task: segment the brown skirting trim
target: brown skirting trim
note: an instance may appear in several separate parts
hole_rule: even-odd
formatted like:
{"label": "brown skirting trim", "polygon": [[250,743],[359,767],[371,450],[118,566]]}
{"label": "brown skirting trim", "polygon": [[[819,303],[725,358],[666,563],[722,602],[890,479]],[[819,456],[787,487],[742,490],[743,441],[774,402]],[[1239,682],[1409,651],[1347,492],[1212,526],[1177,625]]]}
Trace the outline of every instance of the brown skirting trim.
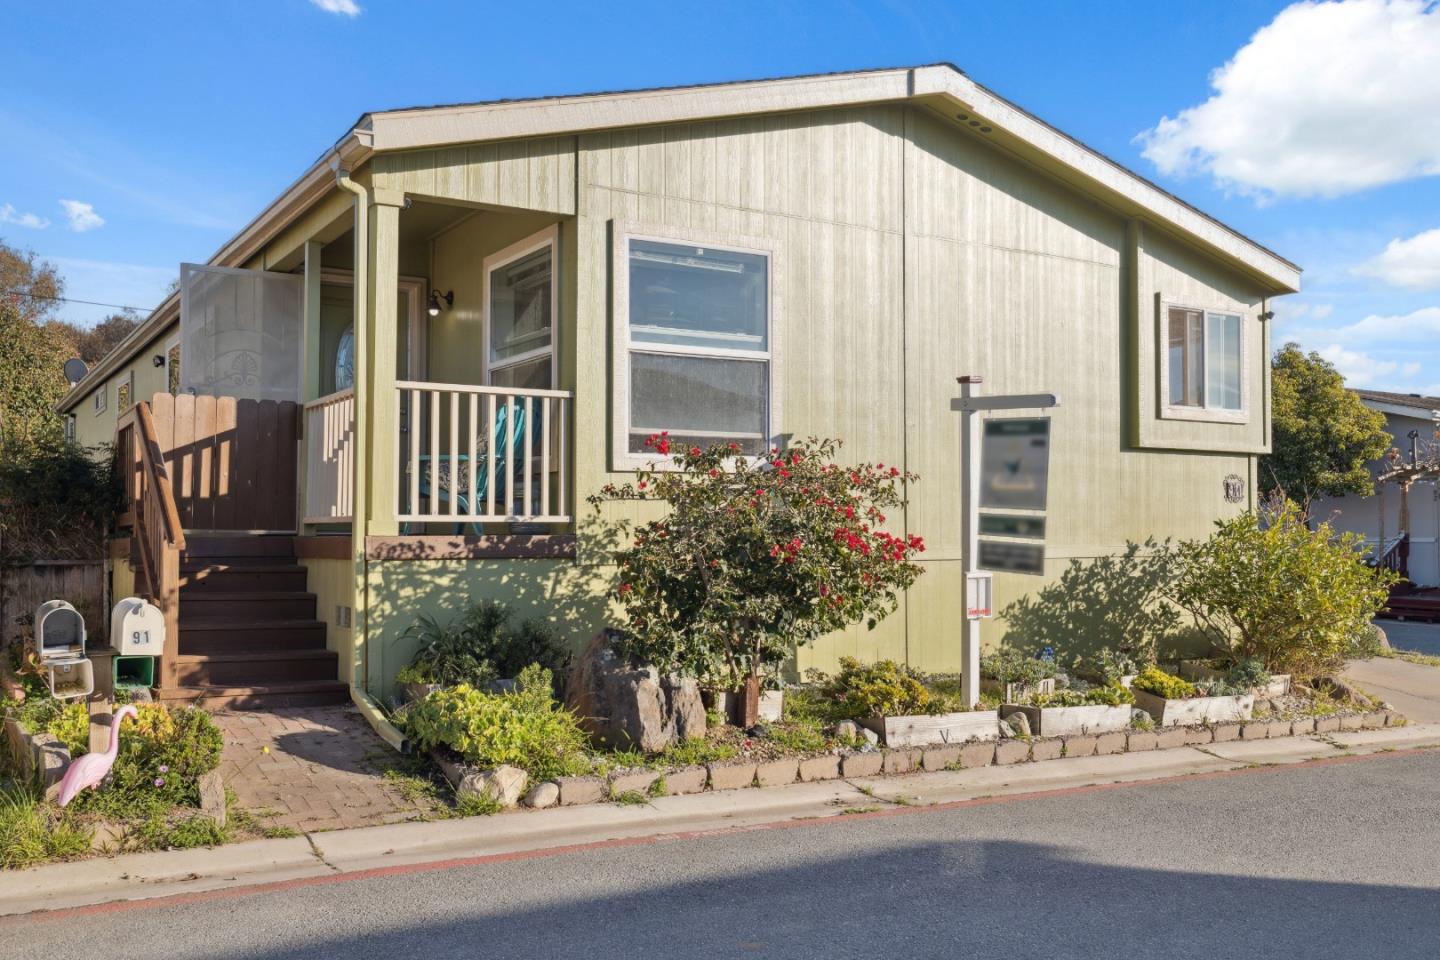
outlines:
{"label": "brown skirting trim", "polygon": [[556,535],[420,536],[372,536],[366,538],[366,558],[373,560],[521,559],[525,558],[574,559],[576,555],[576,539],[573,534]]}
{"label": "brown skirting trim", "polygon": [[131,540],[129,537],[113,538],[109,542],[109,555],[110,559],[115,560],[128,559],[130,554]]}
{"label": "brown skirting trim", "polygon": [[320,536],[297,536],[293,538],[296,558],[317,559],[350,559],[352,555],[352,536],[346,535]]}

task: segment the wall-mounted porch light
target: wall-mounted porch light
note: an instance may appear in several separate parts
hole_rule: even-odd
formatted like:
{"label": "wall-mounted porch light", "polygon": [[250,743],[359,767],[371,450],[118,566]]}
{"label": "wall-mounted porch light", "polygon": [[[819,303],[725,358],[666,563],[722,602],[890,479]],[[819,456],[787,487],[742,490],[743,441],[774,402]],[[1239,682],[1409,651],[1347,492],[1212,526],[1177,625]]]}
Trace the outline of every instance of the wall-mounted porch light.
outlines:
{"label": "wall-mounted porch light", "polygon": [[431,290],[427,310],[429,317],[436,317],[440,315],[442,309],[440,302],[443,299],[447,308],[453,307],[454,295],[453,290],[441,294],[435,290]]}
{"label": "wall-mounted porch light", "polygon": [[155,368],[160,368],[165,365],[166,359],[164,355],[156,355],[152,357],[152,363]]}

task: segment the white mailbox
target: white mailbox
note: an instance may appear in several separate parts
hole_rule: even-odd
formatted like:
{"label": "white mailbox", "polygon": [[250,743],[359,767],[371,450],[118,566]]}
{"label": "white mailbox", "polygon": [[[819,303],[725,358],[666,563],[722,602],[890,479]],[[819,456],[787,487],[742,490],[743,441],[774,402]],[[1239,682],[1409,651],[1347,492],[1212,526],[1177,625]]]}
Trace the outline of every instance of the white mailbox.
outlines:
{"label": "white mailbox", "polygon": [[110,640],[117,653],[122,656],[161,656],[165,641],[165,626],[163,614],[157,607],[139,598],[131,597],[119,601],[112,610]]}
{"label": "white mailbox", "polygon": [[46,602],[38,607],[34,619],[34,637],[35,651],[42,664],[80,659],[85,656],[86,642],[86,631],[84,619],[70,603],[59,599]]}

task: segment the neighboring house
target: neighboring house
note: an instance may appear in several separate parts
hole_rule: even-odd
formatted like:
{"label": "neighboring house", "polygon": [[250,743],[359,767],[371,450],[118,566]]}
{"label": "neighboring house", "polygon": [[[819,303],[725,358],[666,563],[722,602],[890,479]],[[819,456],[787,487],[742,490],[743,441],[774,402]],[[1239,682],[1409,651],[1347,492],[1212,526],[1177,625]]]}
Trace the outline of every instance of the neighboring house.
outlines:
{"label": "neighboring house", "polygon": [[[422,612],[444,617],[486,596],[552,620],[578,645],[616,617],[601,525],[634,508],[591,511],[583,498],[647,458],[642,439],[660,429],[697,442],[732,439],[755,451],[800,435],[841,437],[846,457],[903,466],[921,476],[895,526],[926,537],[925,573],[877,630],[853,629],[800,652],[798,667],[832,666],[840,655],[895,658],[932,671],[958,668],[965,611],[956,376],[982,375],[985,393],[1055,391],[1046,574],[1149,537],[1196,537],[1254,503],[1256,457],[1269,449],[1269,298],[1299,289],[1299,268],[943,65],[714,85],[367,113],[281,196],[203,266],[185,266],[183,285],[64,400],[84,443],[139,427],[115,394],[123,381],[136,401],[152,398],[185,527],[252,532],[244,545],[191,536],[179,606],[185,627],[162,675],[176,697],[231,689],[263,703],[331,688],[284,685],[321,674],[381,697],[414,648],[403,633]],[[256,603],[296,631],[318,616],[329,656],[267,655],[239,629],[217,636],[214,618],[253,621]],[[165,553],[164,512],[154,506],[137,518],[141,588]],[[1011,573],[996,576],[997,608],[1044,581]],[[239,553],[270,551],[275,580],[243,570]],[[284,595],[304,583],[319,599],[313,609]],[[251,606],[202,592],[229,582]],[[116,563],[116,593],[131,589],[131,566]],[[443,494],[451,464],[461,473],[456,498]],[[986,621],[987,644],[1002,636],[1004,623]],[[288,579],[290,545],[304,574]],[[245,397],[237,411],[211,394]],[[299,534],[261,541],[256,530]]]}
{"label": "neighboring house", "polygon": [[[1385,484],[1373,496],[1363,497],[1352,495],[1317,499],[1312,506],[1312,517],[1329,520],[1336,529],[1365,535],[1373,552],[1382,535],[1382,508],[1384,545],[1381,549],[1390,564],[1403,571],[1417,587],[1440,587],[1440,486],[1432,481],[1415,482],[1403,499],[1403,508],[1408,515],[1404,542],[1400,542],[1402,501],[1401,492],[1395,484]],[[1354,391],[1368,408],[1386,414],[1386,429],[1401,460],[1408,463],[1414,450],[1422,461],[1435,450],[1440,429],[1440,397],[1359,389]],[[1388,464],[1381,459],[1370,463],[1371,474],[1378,477]]]}

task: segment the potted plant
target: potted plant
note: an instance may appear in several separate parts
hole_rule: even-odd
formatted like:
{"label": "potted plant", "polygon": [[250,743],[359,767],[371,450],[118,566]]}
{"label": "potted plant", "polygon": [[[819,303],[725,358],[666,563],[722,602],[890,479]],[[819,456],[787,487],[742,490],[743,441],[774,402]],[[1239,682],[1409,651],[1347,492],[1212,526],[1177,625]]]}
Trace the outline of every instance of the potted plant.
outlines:
{"label": "potted plant", "polygon": [[1246,689],[1230,686],[1221,681],[1213,681],[1197,684],[1165,672],[1152,666],[1140,674],[1131,685],[1136,706],[1150,714],[1158,725],[1169,726],[1248,720],[1252,717],[1255,695]]}
{"label": "potted plant", "polygon": [[631,483],[607,485],[589,500],[598,511],[610,500],[654,501],[668,508],[662,517],[638,524],[619,524],[634,535],[632,545],[617,554],[618,580],[615,596],[629,618],[619,651],[631,659],[738,694],[733,720],[748,728],[759,718],[762,688],[776,676],[798,646],[862,621],[871,627],[897,608],[899,596],[922,571],[913,560],[923,548],[922,538],[888,532],[886,512],[903,506],[904,487],[915,477],[877,462],[843,467],[835,461],[839,441],[809,439],[759,457],[746,454],[737,443],[719,444],[706,449],[676,444],[663,432],[645,441],[659,459],[637,470]]}
{"label": "potted plant", "polygon": [[1056,687],[1057,668],[1053,657],[1037,657],[1025,654],[1008,647],[1003,647],[991,654],[981,655],[981,690],[997,697],[1004,702],[1017,702],[1033,695],[1053,693]]}
{"label": "potted plant", "polygon": [[1016,712],[1025,714],[1032,734],[1043,736],[1058,736],[1109,732],[1127,729],[1131,722],[1131,710],[1136,698],[1130,689],[1117,682],[1100,686],[1078,686],[1050,693],[1035,693],[1022,702],[1002,704],[998,713],[1003,720]]}
{"label": "potted plant", "polygon": [[856,658],[846,657],[840,660],[841,671],[823,685],[822,692],[837,705],[836,712],[875,732],[887,746],[915,746],[930,743],[959,743],[971,740],[997,739],[999,714],[993,710],[968,710],[958,697],[938,693],[926,687],[921,674],[887,659],[863,666]]}

